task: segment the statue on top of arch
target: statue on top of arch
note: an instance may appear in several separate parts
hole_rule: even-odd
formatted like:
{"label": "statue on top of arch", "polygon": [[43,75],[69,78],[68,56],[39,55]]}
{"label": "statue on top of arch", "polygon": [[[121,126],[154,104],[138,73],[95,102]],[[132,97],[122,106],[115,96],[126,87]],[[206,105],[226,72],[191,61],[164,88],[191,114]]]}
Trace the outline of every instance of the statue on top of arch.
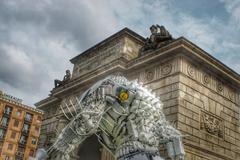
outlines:
{"label": "statue on top of arch", "polygon": [[162,46],[168,43],[173,40],[174,40],[171,34],[166,30],[164,26],[159,26],[158,24],[156,25],[152,25],[150,28],[151,33],[150,37],[147,37],[144,45],[140,50],[140,55],[141,55],[145,54],[143,53],[147,51],[153,50]]}

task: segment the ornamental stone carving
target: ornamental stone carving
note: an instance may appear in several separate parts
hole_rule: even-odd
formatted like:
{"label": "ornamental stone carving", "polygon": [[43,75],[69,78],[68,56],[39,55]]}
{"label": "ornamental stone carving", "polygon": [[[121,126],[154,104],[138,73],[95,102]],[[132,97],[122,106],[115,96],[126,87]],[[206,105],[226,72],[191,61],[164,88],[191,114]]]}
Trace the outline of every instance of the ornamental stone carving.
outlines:
{"label": "ornamental stone carving", "polygon": [[221,118],[207,113],[202,111],[201,116],[201,127],[200,127],[201,129],[206,131],[211,134],[217,136],[221,138],[223,138],[223,126],[224,128],[223,122]]}
{"label": "ornamental stone carving", "polygon": [[145,73],[145,80],[150,81],[154,79],[154,71],[152,70],[146,70]]}
{"label": "ornamental stone carving", "polygon": [[203,74],[203,83],[206,85],[210,83],[210,76],[207,74]]}
{"label": "ornamental stone carving", "polygon": [[162,76],[163,75],[167,75],[171,73],[172,69],[172,64],[170,63],[166,63],[168,64],[164,64],[161,69]]}
{"label": "ornamental stone carving", "polygon": [[223,90],[223,83],[221,82],[217,82],[216,88],[217,90],[217,92],[222,92]]}
{"label": "ornamental stone carving", "polygon": [[193,66],[192,65],[188,65],[187,70],[188,75],[192,77],[194,77],[195,71]]}

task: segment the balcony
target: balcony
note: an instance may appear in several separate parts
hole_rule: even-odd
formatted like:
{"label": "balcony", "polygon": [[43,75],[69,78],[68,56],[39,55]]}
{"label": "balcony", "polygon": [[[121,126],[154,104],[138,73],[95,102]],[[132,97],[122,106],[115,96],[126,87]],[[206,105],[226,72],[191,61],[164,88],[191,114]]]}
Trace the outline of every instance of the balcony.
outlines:
{"label": "balcony", "polygon": [[23,124],[22,133],[25,134],[29,134],[30,129],[30,125],[25,123]]}
{"label": "balcony", "polygon": [[6,131],[4,129],[0,129],[0,142],[4,140],[6,133],[5,135]]}
{"label": "balcony", "polygon": [[9,118],[4,116],[1,121],[1,125],[3,128],[7,128],[7,126],[8,128]]}

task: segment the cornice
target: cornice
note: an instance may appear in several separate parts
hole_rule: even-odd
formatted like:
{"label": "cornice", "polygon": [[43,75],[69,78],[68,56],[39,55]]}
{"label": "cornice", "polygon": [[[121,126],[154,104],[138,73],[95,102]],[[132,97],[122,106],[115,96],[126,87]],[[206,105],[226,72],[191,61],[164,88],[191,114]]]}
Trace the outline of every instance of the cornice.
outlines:
{"label": "cornice", "polygon": [[127,67],[127,69],[133,69],[138,68],[145,64],[146,63],[151,63],[155,61],[163,60],[166,57],[170,58],[173,57],[184,54],[185,56],[193,58],[196,62],[197,63],[207,66],[207,68],[213,72],[217,75],[220,75],[222,78],[232,82],[239,87],[240,87],[240,75],[218,60],[185,38],[184,37],[180,37],[174,41],[169,44],[154,51],[148,53],[142,56],[132,60],[128,62]]}
{"label": "cornice", "polygon": [[63,86],[57,88],[52,90],[52,95],[55,96],[56,96],[67,91],[71,89],[73,89],[79,86],[79,85],[83,85],[84,83],[88,82],[92,79],[106,74],[107,73],[114,71],[119,70],[123,71],[126,70],[125,64],[126,66],[127,61],[124,57],[120,57],[120,58],[114,60],[108,64],[102,66],[98,68],[92,72],[91,73],[87,73],[81,76],[71,80],[71,81]]}
{"label": "cornice", "polygon": [[43,111],[29,106],[19,103],[18,103],[14,101],[12,101],[8,99],[1,97],[0,96],[0,100],[1,100],[7,103],[20,107],[26,110],[29,110],[36,113],[43,114]]}
{"label": "cornice", "polygon": [[[203,50],[188,40],[184,38],[181,39],[182,43],[182,47],[188,52],[185,52],[186,55],[191,56],[195,56],[196,59],[194,60],[198,60],[201,63],[211,66],[211,69],[217,74],[222,75],[220,76],[228,79],[236,83],[240,88],[240,75],[236,72],[221,62],[217,59],[212,56],[208,53]],[[208,68],[210,68],[209,66]]]}
{"label": "cornice", "polygon": [[[105,75],[112,72],[116,70],[120,70],[121,72],[125,72],[132,71],[149,63],[149,64],[155,62],[161,61],[165,59],[169,59],[177,56],[184,55],[193,59],[196,64],[198,63],[199,65],[206,66],[208,70],[213,72],[214,74],[219,75],[224,79],[226,79],[231,82],[235,85],[240,88],[240,75],[215,58],[185,38],[181,37],[176,39],[170,43],[162,47],[138,57],[129,61],[123,58],[116,59],[108,64],[100,67],[90,73],[85,74],[80,77],[73,79],[67,84],[52,91],[52,96],[57,96],[65,93],[68,91],[78,87],[85,84],[94,78]],[[36,106],[46,104],[50,101],[49,103],[56,100],[51,98],[46,99],[36,103]],[[113,36],[113,40],[116,35],[122,32],[132,32],[128,29],[124,29]],[[107,41],[112,40],[111,36]],[[99,43],[103,43],[105,40]],[[74,59],[78,57],[77,55]],[[86,51],[86,53],[90,51]]]}
{"label": "cornice", "polygon": [[50,95],[50,96],[34,104],[36,107],[40,109],[41,108],[52,103],[59,101],[59,99],[55,97]]}

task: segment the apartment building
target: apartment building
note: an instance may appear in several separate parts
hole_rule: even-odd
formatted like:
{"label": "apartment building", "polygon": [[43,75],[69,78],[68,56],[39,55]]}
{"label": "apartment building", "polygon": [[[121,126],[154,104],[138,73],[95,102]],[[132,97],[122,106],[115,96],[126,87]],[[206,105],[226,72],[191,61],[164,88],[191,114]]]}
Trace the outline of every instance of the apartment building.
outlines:
{"label": "apartment building", "polygon": [[39,134],[40,136],[40,130],[43,112],[39,110],[26,105],[22,104],[20,99],[16,98],[17,97],[10,96],[1,92],[0,95],[0,160],[28,160],[29,158],[34,156],[37,149]]}

